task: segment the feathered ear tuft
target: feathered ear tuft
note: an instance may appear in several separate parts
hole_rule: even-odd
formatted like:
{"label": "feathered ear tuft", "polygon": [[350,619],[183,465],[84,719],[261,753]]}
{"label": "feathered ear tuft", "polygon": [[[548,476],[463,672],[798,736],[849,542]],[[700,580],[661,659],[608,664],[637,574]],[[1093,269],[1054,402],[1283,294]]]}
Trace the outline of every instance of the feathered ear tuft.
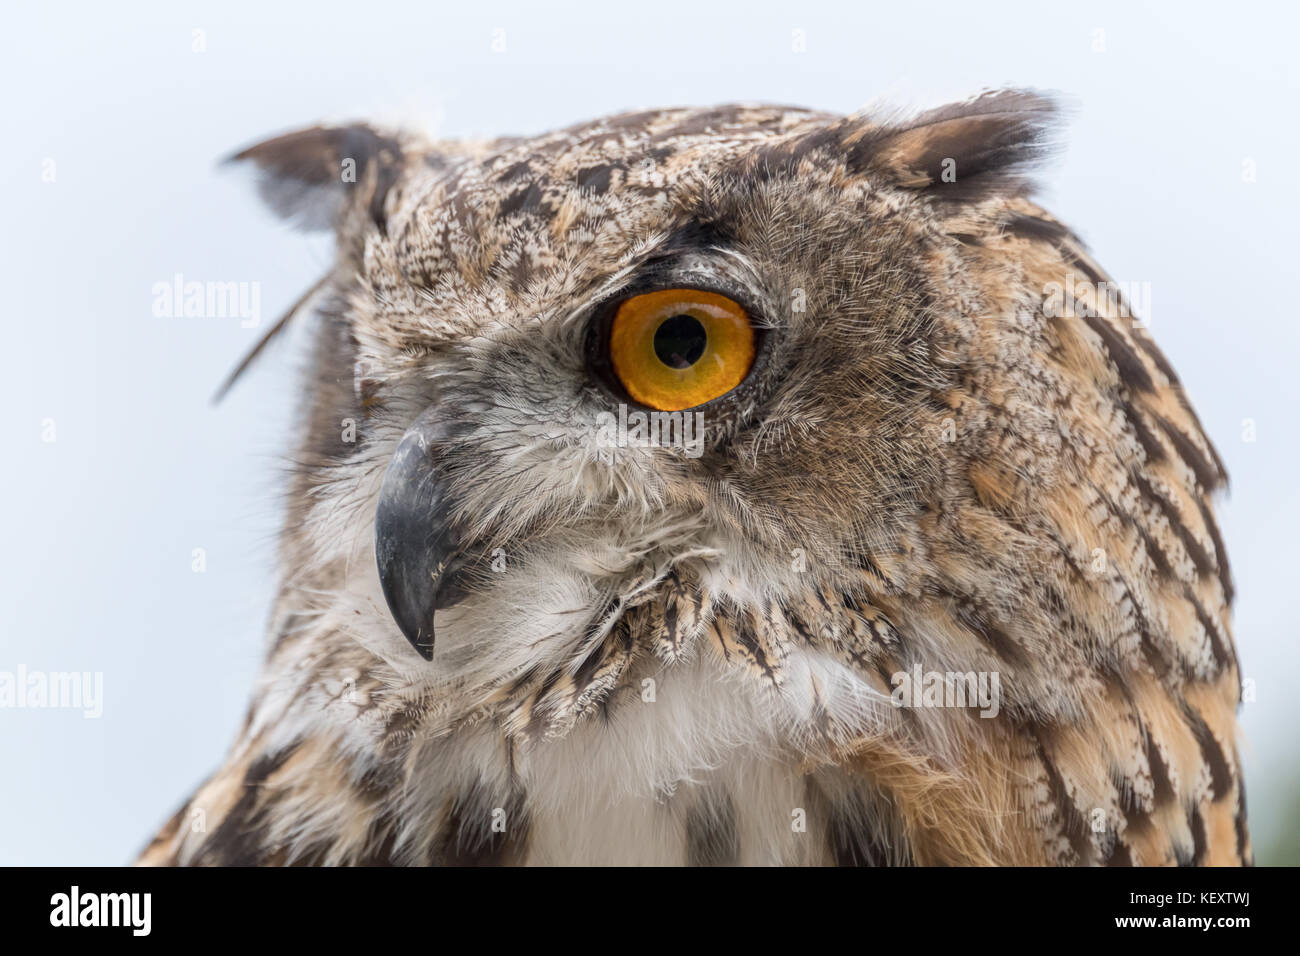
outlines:
{"label": "feathered ear tuft", "polygon": [[[280,216],[309,231],[335,228],[342,237],[348,223],[372,221],[383,232],[387,227],[385,211],[387,195],[399,178],[406,152],[396,137],[384,135],[365,124],[335,127],[314,127],[285,134],[247,148],[226,159],[227,163],[253,161],[260,174],[258,189],[264,201]],[[218,402],[267,347],[332,280],[329,272],[275,322],[224,381],[213,399]]]}
{"label": "feathered ear tuft", "polygon": [[245,149],[228,158],[227,162],[253,161],[261,173],[259,192],[266,203],[281,217],[292,220],[299,228],[310,231],[337,227],[349,209],[361,209],[383,230],[386,226],[384,212],[386,196],[397,177],[404,157],[401,142],[364,124],[333,127],[313,127],[276,137]]}
{"label": "feathered ear tuft", "polygon": [[985,93],[973,99],[928,111],[910,120],[880,128],[849,148],[848,164],[892,182],[897,186],[922,192],[929,198],[945,201],[970,202],[991,194],[1019,193],[1030,187],[1026,174],[1053,150],[1062,115],[1055,101],[1047,96],[1027,91],[1007,90]]}
{"label": "feathered ear tuft", "polygon": [[910,191],[936,201],[966,203],[992,195],[1012,195],[1027,192],[1031,185],[1027,175],[1033,166],[1052,152],[1061,117],[1057,103],[1049,96],[1028,91],[1008,90],[987,92],[972,99],[901,119],[869,111],[853,114],[755,151],[749,161],[758,176],[797,175],[801,159],[814,152],[843,161],[848,174]]}

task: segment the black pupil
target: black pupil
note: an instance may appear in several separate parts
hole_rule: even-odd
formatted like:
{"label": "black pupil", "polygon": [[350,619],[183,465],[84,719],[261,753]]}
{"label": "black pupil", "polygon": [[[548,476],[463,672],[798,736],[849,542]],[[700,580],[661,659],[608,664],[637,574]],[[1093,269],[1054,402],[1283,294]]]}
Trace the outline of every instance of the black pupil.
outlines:
{"label": "black pupil", "polygon": [[691,315],[679,314],[664,321],[655,332],[654,345],[656,355],[665,365],[675,369],[685,369],[696,363],[704,352],[707,342],[707,334],[701,323]]}

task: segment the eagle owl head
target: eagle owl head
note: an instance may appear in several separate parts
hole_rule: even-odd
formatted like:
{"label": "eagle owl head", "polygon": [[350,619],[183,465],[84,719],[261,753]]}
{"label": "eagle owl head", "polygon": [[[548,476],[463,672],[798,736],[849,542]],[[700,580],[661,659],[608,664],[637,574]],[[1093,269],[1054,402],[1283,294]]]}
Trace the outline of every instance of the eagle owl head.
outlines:
{"label": "eagle owl head", "polygon": [[[875,857],[897,862],[1154,862],[1243,858],[1249,854],[1234,743],[1238,675],[1229,626],[1230,574],[1208,500],[1225,475],[1169,365],[1077,237],[1030,201],[1027,171],[1051,147],[1058,112],[1047,97],[1009,90],[906,118],[746,106],[623,114],[536,137],[455,144],[362,125],[306,129],[245,150],[274,209],[308,228],[334,229],[338,260],[313,295],[318,324],[264,692],[254,706],[238,773],[280,774],[309,747],[350,792],[381,779],[402,792],[375,821],[397,858],[437,859],[439,831],[475,832],[465,807],[502,806],[529,820],[537,843],[547,817],[566,810],[553,778],[575,773],[608,800],[698,790],[681,818],[685,843],[708,860],[753,853],[734,763],[793,768],[772,793],[815,816],[820,849],[771,850],[770,858]],[[347,861],[381,840],[374,834],[340,850],[338,823],[316,821],[326,860]],[[941,705],[966,674],[997,691],[979,710]],[[278,815],[266,808],[248,828],[270,846]]]}

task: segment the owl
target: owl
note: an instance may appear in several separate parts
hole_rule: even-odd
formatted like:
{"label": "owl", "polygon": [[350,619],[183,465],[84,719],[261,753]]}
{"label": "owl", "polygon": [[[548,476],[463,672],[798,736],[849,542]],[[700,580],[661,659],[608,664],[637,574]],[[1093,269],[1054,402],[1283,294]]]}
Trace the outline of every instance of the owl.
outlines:
{"label": "owl", "polygon": [[455,143],[363,124],[302,129],[241,151],[272,208],[307,229],[332,229],[338,253],[328,273],[291,312],[311,315],[314,339],[304,385],[264,668],[242,729],[224,761],[143,851],[142,864],[297,865],[1241,865],[1251,860],[1236,724],[1241,679],[1229,621],[1234,585],[1210,501],[1227,477],[1175,373],[1114,283],[1071,230],[1031,201],[1033,169],[1057,142],[1060,111],[1051,96],[1005,89],[925,112],[828,113],[759,104],[622,113],[536,137]]}

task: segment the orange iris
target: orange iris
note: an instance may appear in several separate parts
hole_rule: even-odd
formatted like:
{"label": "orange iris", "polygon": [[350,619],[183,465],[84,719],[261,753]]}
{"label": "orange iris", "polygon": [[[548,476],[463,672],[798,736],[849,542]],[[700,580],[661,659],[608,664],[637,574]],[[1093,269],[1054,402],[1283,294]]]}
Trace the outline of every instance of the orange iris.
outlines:
{"label": "orange iris", "polygon": [[755,353],[755,332],[744,309],[735,301],[715,293],[691,289],[668,289],[633,296],[619,306],[610,329],[609,348],[612,367],[632,400],[651,408],[666,411],[690,409],[725,394],[742,382],[752,366]]}

